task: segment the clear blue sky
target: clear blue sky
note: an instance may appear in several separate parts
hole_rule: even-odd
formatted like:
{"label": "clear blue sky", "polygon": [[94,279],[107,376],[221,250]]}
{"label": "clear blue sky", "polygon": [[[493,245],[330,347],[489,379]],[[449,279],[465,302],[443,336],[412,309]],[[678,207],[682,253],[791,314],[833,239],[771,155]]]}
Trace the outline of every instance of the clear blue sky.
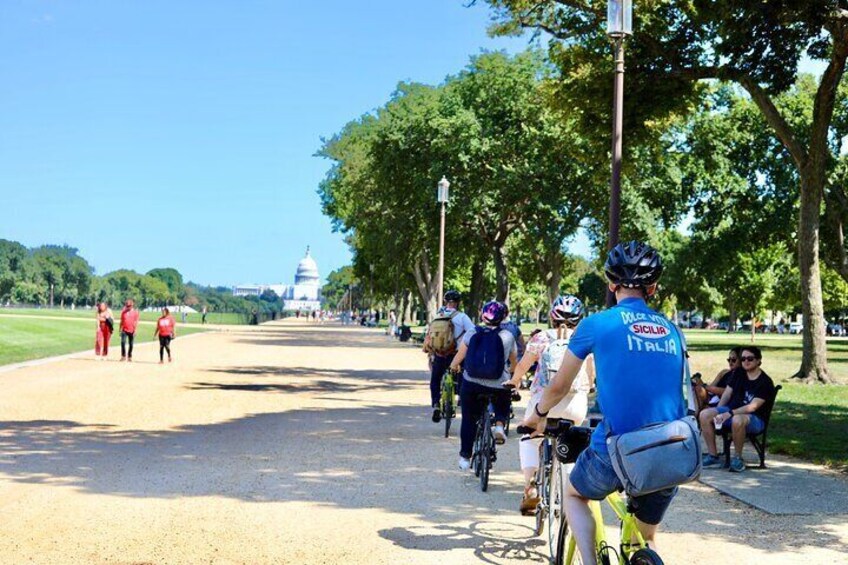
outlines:
{"label": "clear blue sky", "polygon": [[[322,136],[329,137],[348,121],[384,103],[401,79],[435,83],[462,68],[480,49],[522,50],[527,40],[487,38],[488,11],[485,3],[466,9],[463,0],[373,0],[369,2],[254,0],[1,0],[0,9],[0,237],[32,245],[61,242],[78,248],[100,274],[123,267],[143,272],[155,267],[174,266],[188,279],[205,284],[289,283],[306,246],[310,244],[323,276],[350,261],[348,248],[321,213],[316,189],[329,164],[313,156]],[[571,250],[588,253],[586,237],[579,237]]]}
{"label": "clear blue sky", "polygon": [[436,83],[462,68],[480,49],[521,49],[527,41],[487,38],[488,7],[463,8],[463,0],[282,1],[278,0],[180,1],[1,0],[0,9],[0,201],[3,207],[0,236],[29,246],[61,242],[78,248],[100,274],[123,267],[143,272],[158,266],[175,266],[190,280],[208,284],[292,282],[294,268],[309,244],[323,275],[349,261],[349,250],[321,212],[316,189],[329,164],[313,156],[323,136],[331,136],[348,121],[384,103],[401,79]]}

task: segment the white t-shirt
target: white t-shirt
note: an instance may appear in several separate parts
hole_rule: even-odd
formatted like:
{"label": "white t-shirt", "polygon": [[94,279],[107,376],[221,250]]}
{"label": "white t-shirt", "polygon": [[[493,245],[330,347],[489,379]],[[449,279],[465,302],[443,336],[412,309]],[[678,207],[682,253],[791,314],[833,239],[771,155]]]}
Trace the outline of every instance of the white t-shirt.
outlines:
{"label": "white t-shirt", "polygon": [[[510,379],[510,374],[507,365],[511,352],[516,351],[517,353],[517,348],[514,336],[508,330],[500,329],[499,334],[503,344],[504,354],[504,368],[501,378],[497,380],[477,379],[470,377],[466,369],[462,372],[465,380],[484,386],[501,389],[502,385]],[[465,333],[462,340],[466,347],[470,345],[471,338],[476,331],[476,327],[472,325],[471,330]]]}
{"label": "white t-shirt", "polygon": [[[475,329],[475,325],[469,317],[463,312],[459,311],[456,316],[452,317],[452,322],[454,330],[454,337],[458,342],[460,337]],[[452,308],[442,307],[437,314],[438,317],[444,316],[448,316],[457,310]]]}

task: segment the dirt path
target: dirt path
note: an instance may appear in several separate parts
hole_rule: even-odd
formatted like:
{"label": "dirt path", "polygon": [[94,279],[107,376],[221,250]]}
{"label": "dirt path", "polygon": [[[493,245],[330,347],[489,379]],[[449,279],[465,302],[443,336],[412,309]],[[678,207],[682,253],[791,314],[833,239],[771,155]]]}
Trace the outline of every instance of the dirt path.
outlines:
{"label": "dirt path", "polygon": [[[153,346],[141,345],[134,365],[77,358],[0,374],[0,563],[481,563],[545,562],[547,551],[541,540],[529,538],[531,522],[516,512],[520,488],[515,437],[502,450],[489,493],[481,493],[473,476],[456,470],[457,439],[443,440],[424,407],[427,395],[423,356],[414,348],[389,341],[374,331],[289,323],[211,333],[174,344],[175,364],[156,366]],[[768,516],[699,484],[684,488],[669,513],[661,548],[667,563],[845,563],[848,550],[848,516]]]}

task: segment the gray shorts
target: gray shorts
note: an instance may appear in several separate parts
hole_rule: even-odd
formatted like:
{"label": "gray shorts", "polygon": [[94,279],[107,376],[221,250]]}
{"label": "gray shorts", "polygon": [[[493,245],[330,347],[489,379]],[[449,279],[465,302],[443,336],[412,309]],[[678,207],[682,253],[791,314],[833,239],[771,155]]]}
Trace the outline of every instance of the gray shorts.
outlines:
{"label": "gray shorts", "polygon": [[[570,482],[581,496],[595,500],[602,500],[611,493],[623,488],[622,483],[617,476],[607,453],[598,453],[590,447],[580,454],[569,477]],[[674,487],[645,495],[631,498],[635,516],[644,523],[655,525],[660,523],[678,489]]]}

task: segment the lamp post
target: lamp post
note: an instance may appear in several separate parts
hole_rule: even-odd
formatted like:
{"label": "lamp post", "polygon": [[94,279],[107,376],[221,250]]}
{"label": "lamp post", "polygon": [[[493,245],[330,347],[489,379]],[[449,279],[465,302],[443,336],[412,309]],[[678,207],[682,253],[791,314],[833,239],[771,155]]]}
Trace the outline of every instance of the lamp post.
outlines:
{"label": "lamp post", "polygon": [[439,252],[438,287],[438,302],[440,307],[444,291],[444,254],[445,232],[446,205],[448,201],[450,183],[444,175],[438,183],[437,200],[441,205],[440,237]]}
{"label": "lamp post", "polygon": [[[609,225],[608,246],[611,250],[619,241],[621,185],[623,118],[624,60],[624,41],[626,36],[632,34],[632,0],[608,0],[607,33],[614,46],[615,71],[613,98],[613,123],[611,177],[611,194],[609,214]],[[616,304],[614,293],[607,291],[607,307]]]}

